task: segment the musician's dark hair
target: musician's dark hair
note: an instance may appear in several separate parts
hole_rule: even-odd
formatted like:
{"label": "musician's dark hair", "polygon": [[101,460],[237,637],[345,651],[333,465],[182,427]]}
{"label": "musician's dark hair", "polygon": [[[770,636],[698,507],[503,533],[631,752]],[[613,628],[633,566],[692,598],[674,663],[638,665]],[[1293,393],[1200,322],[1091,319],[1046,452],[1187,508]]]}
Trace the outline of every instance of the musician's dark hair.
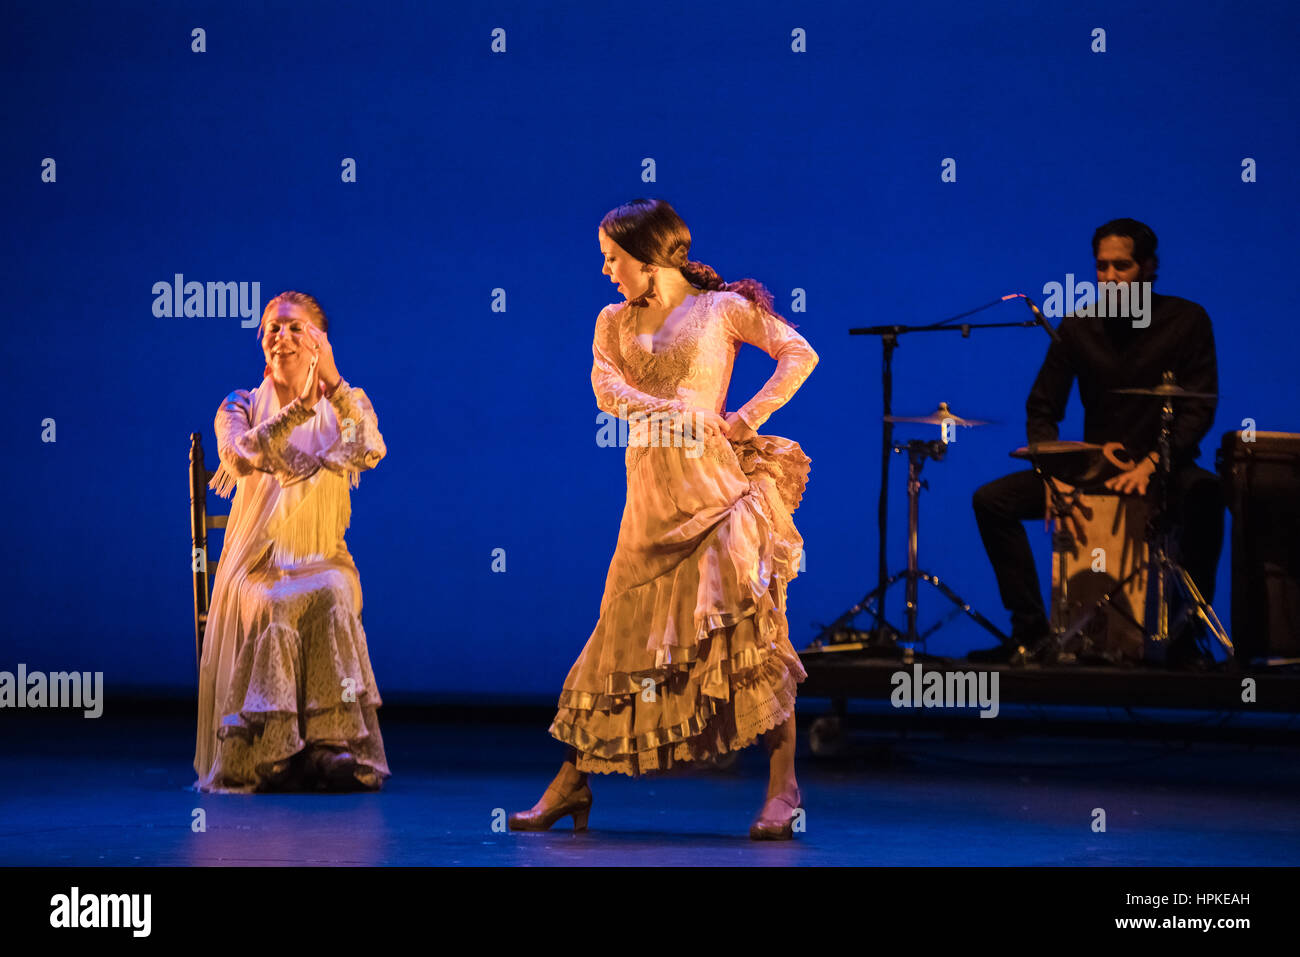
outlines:
{"label": "musician's dark hair", "polygon": [[1159,262],[1159,258],[1156,252],[1158,241],[1154,231],[1144,223],[1131,218],[1117,218],[1106,223],[1096,229],[1092,239],[1092,248],[1094,259],[1098,252],[1100,240],[1109,236],[1127,237],[1133,241],[1133,254],[1135,261],[1141,264],[1150,263],[1150,275],[1145,279],[1155,281]]}
{"label": "musician's dark hair", "polygon": [[[757,280],[750,278],[727,282],[708,264],[687,259],[692,241],[691,234],[684,221],[668,202],[658,199],[638,198],[609,211],[600,221],[600,228],[614,242],[635,259],[647,265],[679,269],[683,277],[695,288],[735,292],[796,329],[794,324],[773,309],[774,301],[770,292]],[[633,305],[644,305],[645,296],[633,301]],[[654,290],[653,279],[646,295]]]}

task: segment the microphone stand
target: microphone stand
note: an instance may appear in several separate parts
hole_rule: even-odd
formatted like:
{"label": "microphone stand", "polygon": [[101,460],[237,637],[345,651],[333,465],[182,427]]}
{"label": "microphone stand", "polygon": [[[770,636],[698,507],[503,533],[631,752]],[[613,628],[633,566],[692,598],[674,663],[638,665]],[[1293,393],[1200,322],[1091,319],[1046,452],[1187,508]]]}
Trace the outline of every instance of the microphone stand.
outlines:
{"label": "microphone stand", "polygon": [[[882,346],[882,411],[881,482],[877,514],[879,541],[877,587],[823,630],[813,646],[821,646],[824,638],[833,642],[833,633],[845,628],[858,613],[866,609],[876,618],[875,643],[897,648],[900,637],[917,638],[913,620],[906,634],[891,626],[885,616],[885,593],[894,579],[889,578],[887,559],[887,521],[890,457],[894,450],[893,423],[886,419],[892,414],[892,361],[901,335],[913,333],[944,332],[960,332],[963,338],[969,338],[972,330],[1039,326],[1046,329],[1055,341],[1056,334],[1024,294],[1011,294],[935,323],[923,325],[886,325],[850,328],[849,335],[880,335]],[[949,324],[957,320],[1000,304],[1014,298],[1023,298],[1035,314],[1035,318],[1019,322]],[[979,622],[1003,642],[1008,638],[976,612]],[[909,609],[909,619],[913,619],[915,607]],[[878,607],[872,607],[872,598],[878,600]],[[912,655],[909,647],[907,657]]]}

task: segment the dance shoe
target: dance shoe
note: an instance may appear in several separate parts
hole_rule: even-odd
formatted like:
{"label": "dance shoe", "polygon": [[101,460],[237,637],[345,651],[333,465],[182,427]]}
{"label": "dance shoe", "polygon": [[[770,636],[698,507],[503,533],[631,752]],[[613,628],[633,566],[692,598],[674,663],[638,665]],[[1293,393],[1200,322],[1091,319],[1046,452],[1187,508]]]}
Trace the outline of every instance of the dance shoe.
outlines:
{"label": "dance shoe", "polygon": [[[793,836],[793,825],[802,801],[800,792],[796,787],[796,796],[793,805],[783,794],[768,799],[758,817],[751,826],[750,837],[755,840],[791,840]],[[763,814],[771,808],[770,817]]]}
{"label": "dance shoe", "polygon": [[[589,785],[585,782],[580,788],[568,794],[563,793],[552,784],[547,787],[541,800],[532,809],[511,814],[508,819],[508,825],[511,830],[547,830],[557,821],[572,814],[574,831],[583,831],[587,829],[588,816],[592,803],[592,795]],[[544,806],[549,794],[554,802],[550,807]]]}
{"label": "dance shoe", "polygon": [[358,765],[355,756],[349,751],[329,746],[317,746],[309,749],[308,758],[318,782],[330,789],[349,789],[358,783],[356,774],[364,769]]}
{"label": "dance shoe", "polygon": [[258,779],[257,790],[270,791],[281,789],[291,782],[294,772],[294,760],[292,756],[277,762],[259,764],[256,769]]}

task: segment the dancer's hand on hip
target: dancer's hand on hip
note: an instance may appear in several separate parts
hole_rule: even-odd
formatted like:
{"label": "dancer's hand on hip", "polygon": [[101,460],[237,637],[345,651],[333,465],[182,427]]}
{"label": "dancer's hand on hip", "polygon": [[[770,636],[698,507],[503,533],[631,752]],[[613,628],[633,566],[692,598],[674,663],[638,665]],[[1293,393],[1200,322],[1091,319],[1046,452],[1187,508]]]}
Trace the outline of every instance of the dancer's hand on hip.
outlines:
{"label": "dancer's hand on hip", "polygon": [[726,417],[725,422],[727,426],[727,436],[730,441],[735,442],[745,441],[757,435],[756,431],[747,424],[743,418],[739,416],[738,412],[731,412]]}
{"label": "dancer's hand on hip", "polygon": [[728,428],[726,421],[717,413],[711,410],[703,409],[693,409],[688,412],[687,423],[688,429],[694,438],[705,441],[715,437],[727,438]]}

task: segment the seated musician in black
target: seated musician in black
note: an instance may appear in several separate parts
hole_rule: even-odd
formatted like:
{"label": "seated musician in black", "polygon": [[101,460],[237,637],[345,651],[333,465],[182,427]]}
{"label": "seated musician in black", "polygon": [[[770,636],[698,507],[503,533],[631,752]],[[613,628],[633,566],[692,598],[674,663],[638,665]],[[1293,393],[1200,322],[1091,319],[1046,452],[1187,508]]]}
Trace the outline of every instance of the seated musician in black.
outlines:
{"label": "seated musician in black", "polygon": [[[1075,378],[1085,413],[1083,441],[1091,443],[1121,442],[1137,466],[1106,481],[1104,485],[1121,493],[1145,495],[1156,466],[1162,399],[1148,396],[1113,394],[1112,389],[1160,385],[1164,370],[1173,370],[1176,384],[1190,391],[1218,394],[1217,365],[1211,321],[1202,306],[1178,297],[1153,294],[1142,322],[1129,318],[1068,315],[1059,324],[1060,342],[1052,342],[1026,402],[1028,442],[1056,440]],[[1017,660],[1017,647],[1040,651],[1050,628],[1023,520],[1044,518],[1046,505],[1045,484],[1031,468],[992,481],[975,490],[973,504],[980,533],[996,574],[1002,602],[1011,615],[1011,642],[969,653],[968,660],[995,663]],[[1170,511],[1181,540],[1181,562],[1206,600],[1212,600],[1223,535],[1223,501],[1219,477],[1195,465],[1200,443],[1212,427],[1217,400],[1176,400],[1171,443]],[[1156,236],[1147,225],[1128,218],[1112,220],[1097,229],[1092,240],[1098,284],[1154,281],[1158,264]]]}

